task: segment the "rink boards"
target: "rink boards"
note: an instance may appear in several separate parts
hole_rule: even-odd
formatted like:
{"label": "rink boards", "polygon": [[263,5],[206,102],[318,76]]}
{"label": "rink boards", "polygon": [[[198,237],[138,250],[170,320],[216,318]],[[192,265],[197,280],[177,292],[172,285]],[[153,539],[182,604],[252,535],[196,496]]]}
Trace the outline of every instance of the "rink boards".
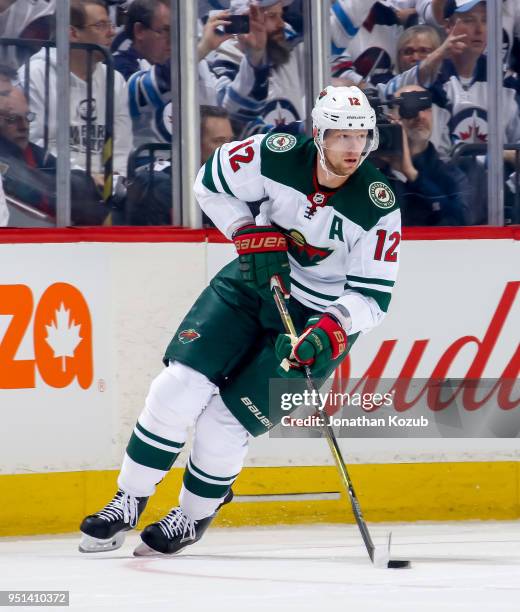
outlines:
{"label": "rink boards", "polygon": [[[7,231],[0,234],[0,493],[4,503],[0,504],[0,535],[74,531],[82,515],[102,504],[113,492],[118,464],[152,378],[160,371],[162,352],[181,318],[214,273],[233,256],[233,249],[213,232],[115,229],[89,232],[78,229]],[[414,360],[414,376],[428,378],[448,348],[464,337],[467,341],[449,368],[452,377],[463,377],[476,360],[482,365],[482,377],[492,378],[519,366],[518,342],[520,325],[520,231],[511,229],[470,228],[464,231],[412,230],[402,244],[401,267],[390,312],[383,325],[360,340],[351,355],[351,376],[362,376],[373,363],[386,354],[384,375],[393,377]],[[435,520],[481,518],[517,519],[520,513],[518,458],[520,451],[517,438],[365,439],[341,440],[368,520]],[[233,489],[248,500],[230,505],[218,520],[224,525],[350,520],[343,501],[324,495],[342,490],[323,440],[274,439],[266,437],[253,440],[245,469]],[[147,519],[175,505],[182,467],[174,468],[156,496]],[[293,494],[315,494],[292,502]],[[417,342],[424,348],[417,360]],[[268,495],[284,495],[281,501]]]}

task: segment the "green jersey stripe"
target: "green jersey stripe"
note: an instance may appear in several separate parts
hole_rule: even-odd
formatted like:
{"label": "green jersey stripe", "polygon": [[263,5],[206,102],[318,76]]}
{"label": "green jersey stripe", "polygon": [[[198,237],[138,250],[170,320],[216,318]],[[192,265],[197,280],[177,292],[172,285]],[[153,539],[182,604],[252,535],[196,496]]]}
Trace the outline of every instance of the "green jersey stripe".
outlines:
{"label": "green jersey stripe", "polygon": [[346,287],[363,295],[367,297],[372,297],[377,303],[380,308],[383,312],[387,312],[389,304],[391,300],[392,295],[389,293],[372,289],[361,287],[357,287],[351,286],[347,284]]}
{"label": "green jersey stripe", "polygon": [[314,290],[310,289],[302,284],[295,280],[291,276],[291,283],[300,289],[316,297],[329,301],[333,301],[337,300],[339,296],[333,296],[314,291]]}
{"label": "green jersey stripe", "polygon": [[223,485],[212,484],[205,482],[196,477],[192,472],[187,469],[184,471],[183,483],[186,489],[192,493],[201,497],[214,499],[224,497],[227,493],[230,487],[230,484],[221,484]]}
{"label": "green jersey stripe", "polygon": [[212,168],[215,152],[211,154],[211,155],[205,164],[205,168],[203,177],[202,182],[205,187],[215,193],[219,193],[215,185],[213,178]]}
{"label": "green jersey stripe", "polygon": [[221,182],[223,188],[228,195],[235,197],[231,190],[230,189],[225,179],[223,172],[220,157],[221,151],[220,147],[217,151],[218,176]]}
{"label": "green jersey stripe", "polygon": [[347,280],[360,283],[372,284],[393,287],[395,284],[395,282],[390,280],[376,278],[364,277],[355,276],[351,275],[347,275]]}
{"label": "green jersey stripe", "polygon": [[136,436],[137,435],[133,432],[127,447],[126,452],[131,459],[140,465],[164,471],[168,471],[173,465],[178,455],[178,452],[169,452],[155,447],[148,444]]}
{"label": "green jersey stripe", "polygon": [[138,421],[135,426],[139,431],[147,437],[166,446],[171,447],[177,451],[181,449],[184,445],[184,443],[175,442],[161,437],[154,434],[145,429]]}
{"label": "green jersey stripe", "polygon": [[189,469],[198,474],[212,480],[226,482],[233,481],[238,475],[238,473],[232,476],[225,477],[215,476],[207,473],[195,466],[190,456],[189,463]]}

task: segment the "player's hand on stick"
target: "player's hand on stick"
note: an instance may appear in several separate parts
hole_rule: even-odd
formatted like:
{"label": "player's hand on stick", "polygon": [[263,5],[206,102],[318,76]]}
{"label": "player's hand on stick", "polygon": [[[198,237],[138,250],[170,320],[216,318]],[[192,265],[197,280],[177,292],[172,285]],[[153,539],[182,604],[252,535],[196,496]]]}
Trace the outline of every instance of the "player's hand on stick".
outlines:
{"label": "player's hand on stick", "polygon": [[272,276],[278,276],[284,297],[288,298],[290,294],[290,266],[287,254],[287,242],[284,236],[272,226],[265,226],[247,225],[234,232],[233,239],[239,258],[239,266],[243,280],[249,286],[257,290],[263,299],[271,299],[270,281]]}
{"label": "player's hand on stick", "polygon": [[277,357],[281,362],[277,372],[280,376],[290,378],[301,378],[305,376],[303,366],[309,366],[311,373],[322,370],[330,361],[342,355],[347,350],[347,335],[345,331],[334,317],[328,314],[310,316],[303,333],[296,338],[286,334],[280,334],[276,340],[275,349]]}

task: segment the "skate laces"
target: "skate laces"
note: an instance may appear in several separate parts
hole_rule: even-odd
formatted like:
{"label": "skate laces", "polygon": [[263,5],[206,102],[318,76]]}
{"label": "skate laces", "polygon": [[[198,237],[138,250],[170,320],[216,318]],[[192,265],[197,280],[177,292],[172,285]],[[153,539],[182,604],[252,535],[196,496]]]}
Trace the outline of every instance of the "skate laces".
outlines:
{"label": "skate laces", "polygon": [[136,527],[139,518],[138,505],[138,499],[135,497],[120,491],[116,495],[107,505],[104,509],[97,513],[97,516],[110,522],[114,522],[118,520],[123,520],[123,522],[133,528]]}
{"label": "skate laces", "polygon": [[172,510],[168,515],[161,520],[158,524],[164,535],[170,539],[174,538],[177,536],[184,536],[187,532],[190,539],[195,539],[196,535],[195,526],[195,522],[182,512],[182,508],[178,507]]}

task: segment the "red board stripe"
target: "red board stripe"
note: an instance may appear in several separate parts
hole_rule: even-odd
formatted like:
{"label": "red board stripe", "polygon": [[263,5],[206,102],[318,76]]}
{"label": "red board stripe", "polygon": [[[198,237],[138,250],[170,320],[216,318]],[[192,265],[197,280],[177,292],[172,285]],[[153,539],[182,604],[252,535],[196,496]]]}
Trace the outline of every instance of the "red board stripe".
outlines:
{"label": "red board stripe", "polygon": [[[0,243],[66,243],[89,242],[133,242],[140,243],[177,242],[193,243],[198,242],[222,243],[229,242],[217,229],[205,229],[195,230],[176,227],[103,227],[45,228],[0,228]],[[520,240],[520,225],[515,226],[499,227],[482,226],[437,228],[423,227],[403,228],[403,240],[455,240],[500,239]]]}

